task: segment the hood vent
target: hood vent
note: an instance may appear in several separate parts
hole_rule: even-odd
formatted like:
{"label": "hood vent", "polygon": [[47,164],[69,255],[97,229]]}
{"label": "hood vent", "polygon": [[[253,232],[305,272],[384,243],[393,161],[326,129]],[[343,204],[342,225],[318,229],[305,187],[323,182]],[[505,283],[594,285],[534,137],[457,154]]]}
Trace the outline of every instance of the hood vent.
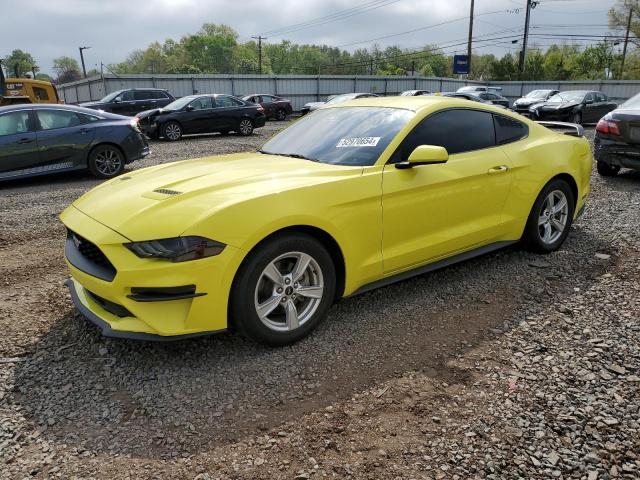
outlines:
{"label": "hood vent", "polygon": [[154,193],[157,193],[167,195],[180,195],[182,192],[177,191],[169,189],[161,188],[153,190]]}

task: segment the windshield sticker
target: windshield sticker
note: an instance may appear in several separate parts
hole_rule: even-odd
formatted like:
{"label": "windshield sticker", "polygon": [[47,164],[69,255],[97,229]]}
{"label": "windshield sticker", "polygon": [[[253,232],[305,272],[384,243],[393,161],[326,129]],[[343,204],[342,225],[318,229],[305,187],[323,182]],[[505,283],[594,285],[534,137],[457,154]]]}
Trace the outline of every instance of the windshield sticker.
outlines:
{"label": "windshield sticker", "polygon": [[354,138],[342,138],[336,146],[337,148],[346,147],[375,147],[379,142],[381,137],[358,137]]}

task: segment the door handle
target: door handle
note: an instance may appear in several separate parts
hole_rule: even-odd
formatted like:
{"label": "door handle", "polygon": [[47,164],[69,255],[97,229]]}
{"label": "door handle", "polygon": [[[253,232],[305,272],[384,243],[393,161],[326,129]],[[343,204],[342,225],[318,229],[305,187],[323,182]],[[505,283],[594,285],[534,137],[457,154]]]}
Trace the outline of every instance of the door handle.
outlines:
{"label": "door handle", "polygon": [[27,138],[24,138],[20,139],[15,143],[20,144],[27,144],[32,142],[34,140]]}
{"label": "door handle", "polygon": [[489,169],[488,172],[488,174],[494,174],[503,173],[507,171],[508,171],[509,167],[506,165],[501,165]]}

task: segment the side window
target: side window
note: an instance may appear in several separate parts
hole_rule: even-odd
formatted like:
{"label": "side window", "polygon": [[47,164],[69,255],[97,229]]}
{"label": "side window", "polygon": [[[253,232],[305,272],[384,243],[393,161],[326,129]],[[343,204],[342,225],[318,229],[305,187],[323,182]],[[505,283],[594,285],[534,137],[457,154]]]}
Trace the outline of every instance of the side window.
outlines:
{"label": "side window", "polygon": [[134,92],[129,90],[122,93],[119,97],[121,101],[130,101],[134,100]]}
{"label": "side window", "polygon": [[219,107],[229,107],[238,106],[242,105],[242,102],[233,98],[229,96],[228,96],[221,95],[216,97],[216,105]]}
{"label": "side window", "polygon": [[261,96],[254,96],[250,101],[256,104],[259,104],[263,102],[263,100]]}
{"label": "side window", "polygon": [[155,98],[152,91],[142,90],[137,90],[133,92],[135,101],[136,100],[147,100],[153,98]]}
{"label": "side window", "polygon": [[496,138],[496,142],[498,145],[502,145],[520,140],[524,138],[528,135],[528,127],[524,124],[516,120],[498,115],[494,115]]}
{"label": "side window", "polygon": [[100,120],[100,118],[92,115],[86,114],[78,114],[81,119],[84,123],[90,123],[95,122]]}
{"label": "side window", "polygon": [[151,91],[149,92],[151,96],[150,98],[155,99],[166,99],[168,98],[166,94],[164,92],[157,90],[155,91]]}
{"label": "side window", "polygon": [[75,112],[60,110],[37,110],[36,113],[42,130],[46,130],[64,128],[72,127],[80,125],[82,122],[79,116]]}
{"label": "side window", "polygon": [[31,130],[30,125],[29,111],[18,111],[16,112],[11,112],[1,115],[0,116],[0,136],[14,135],[19,134],[26,133]]}
{"label": "side window", "polygon": [[213,108],[212,99],[211,97],[201,97],[188,104],[191,106],[196,110],[200,110],[209,109]]}
{"label": "side window", "polygon": [[588,102],[594,102],[595,100],[594,94],[592,93],[588,93],[585,98],[585,101]]}
{"label": "side window", "polygon": [[43,88],[33,86],[33,90],[35,97],[39,100],[49,100],[49,98],[47,90]]}
{"label": "side window", "polygon": [[266,103],[274,102],[275,100],[276,99],[272,96],[268,95],[264,95],[263,97],[262,95],[262,101]]}
{"label": "side window", "polygon": [[602,93],[597,93],[595,94],[596,98],[596,102],[607,102],[607,96]]}
{"label": "side window", "polygon": [[456,109],[436,113],[423,120],[405,139],[400,147],[400,158],[394,157],[394,161],[406,160],[416,147],[422,145],[432,145],[445,147],[450,155],[492,147],[496,145],[493,117],[491,113],[474,110]]}

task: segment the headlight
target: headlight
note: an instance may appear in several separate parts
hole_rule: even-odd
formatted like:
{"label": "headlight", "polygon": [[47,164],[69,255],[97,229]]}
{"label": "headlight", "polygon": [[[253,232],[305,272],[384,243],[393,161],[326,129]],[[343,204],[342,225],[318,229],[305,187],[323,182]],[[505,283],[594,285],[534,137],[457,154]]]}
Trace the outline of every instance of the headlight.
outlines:
{"label": "headlight", "polygon": [[140,258],[155,258],[168,260],[174,262],[180,262],[194,260],[217,255],[221,253],[226,245],[203,237],[195,236],[188,236],[186,237],[180,237],[129,243],[124,245]]}

